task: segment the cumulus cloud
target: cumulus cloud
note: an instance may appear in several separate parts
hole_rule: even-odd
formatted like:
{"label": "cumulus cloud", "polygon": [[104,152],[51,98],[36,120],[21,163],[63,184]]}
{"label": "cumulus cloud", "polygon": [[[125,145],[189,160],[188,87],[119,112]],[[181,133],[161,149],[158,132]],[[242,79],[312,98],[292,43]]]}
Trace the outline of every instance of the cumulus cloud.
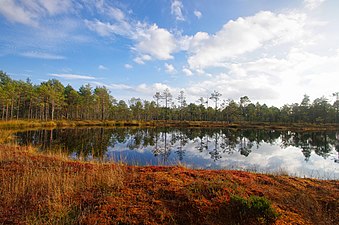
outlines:
{"label": "cumulus cloud", "polygon": [[150,61],[152,59],[151,56],[150,56],[146,54],[144,55],[142,55],[135,58],[134,61],[135,62],[138,64],[145,64],[146,61]]}
{"label": "cumulus cloud", "polygon": [[196,99],[202,96],[209,96],[212,91],[215,90],[221,93],[224,99],[228,99],[229,98],[234,99],[238,99],[242,96],[247,95],[254,99],[259,100],[265,100],[269,95],[269,98],[277,98],[278,94],[266,80],[264,76],[260,77],[249,77],[245,79],[241,78],[234,78],[227,74],[223,73],[218,75],[214,75],[211,79],[206,79],[202,81],[194,83],[191,83],[187,90],[188,95]]}
{"label": "cumulus cloud", "polygon": [[210,78],[206,78],[197,82],[191,82],[187,91],[194,98],[201,96],[208,96],[212,90],[216,90],[223,94],[223,98],[239,99],[241,96],[248,95],[253,102],[257,101],[278,106],[282,106],[283,104],[290,103],[300,102],[304,94],[308,94],[312,98],[316,98],[326,94],[330,94],[336,92],[339,79],[336,72],[339,64],[339,52],[329,56],[323,56],[309,52],[300,48],[291,48],[285,56],[278,58],[274,56],[255,59],[251,61],[231,63],[226,68],[227,72],[214,75]]}
{"label": "cumulus cloud", "polygon": [[164,65],[166,73],[172,74],[176,72],[176,70],[172,64],[165,63]]}
{"label": "cumulus cloud", "polygon": [[192,71],[187,68],[184,67],[182,70],[183,73],[187,76],[192,76],[193,75]]}
{"label": "cumulus cloud", "polygon": [[[167,60],[173,58],[172,54],[178,50],[176,41],[176,37],[170,32],[166,29],[158,27],[158,25],[154,24],[150,25],[146,23],[142,23],[138,21],[130,21],[124,16],[120,10],[114,13],[119,15],[113,17],[117,20],[114,22],[103,22],[97,19],[95,20],[83,20],[87,28],[95,32],[101,36],[108,37],[115,35],[119,35],[133,41],[133,46],[132,44],[131,50],[135,52],[137,56],[135,57],[134,61],[139,64],[143,64],[147,61],[154,60]],[[115,9],[116,8],[111,8],[111,10]]]}
{"label": "cumulus cloud", "polygon": [[103,65],[99,65],[98,68],[100,70],[108,70],[108,68]]}
{"label": "cumulus cloud", "polygon": [[130,91],[137,92],[141,94],[141,95],[145,94],[148,96],[152,96],[156,93],[154,92],[162,92],[166,89],[167,89],[173,94],[177,93],[177,89],[170,86],[166,84],[158,82],[151,84],[147,84],[143,83],[130,88]]}
{"label": "cumulus cloud", "polygon": [[183,10],[183,5],[181,1],[182,0],[172,0],[171,9],[171,13],[175,16],[176,20],[183,21],[185,21],[185,19],[182,12]]}
{"label": "cumulus cloud", "polygon": [[167,29],[160,28],[155,24],[150,26],[143,24],[144,25],[139,24],[136,33],[135,38],[137,43],[133,49],[142,54],[151,56],[153,58],[161,60],[167,60],[173,58],[172,54],[176,49],[176,42],[174,37]]}
{"label": "cumulus cloud", "polygon": [[124,67],[127,69],[132,69],[133,67],[133,66],[129,64],[125,64]]}
{"label": "cumulus cloud", "polygon": [[202,16],[202,13],[200,11],[196,10],[195,9],[194,14],[199,20]]}
{"label": "cumulus cloud", "polygon": [[268,43],[275,44],[298,40],[303,36],[306,15],[297,13],[283,14],[277,14],[266,11],[262,11],[253,16],[243,18],[241,17],[234,21],[230,21],[224,25],[222,29],[212,36],[205,33],[198,33],[189,39],[188,46],[188,51],[190,52],[190,56],[188,59],[188,63],[191,69],[201,69],[218,66],[224,66],[229,60],[246,53],[252,52],[257,49]]}
{"label": "cumulus cloud", "polygon": [[92,80],[96,79],[95,77],[91,76],[84,75],[74,74],[49,74],[49,76],[57,77],[67,79],[75,79],[88,80]]}

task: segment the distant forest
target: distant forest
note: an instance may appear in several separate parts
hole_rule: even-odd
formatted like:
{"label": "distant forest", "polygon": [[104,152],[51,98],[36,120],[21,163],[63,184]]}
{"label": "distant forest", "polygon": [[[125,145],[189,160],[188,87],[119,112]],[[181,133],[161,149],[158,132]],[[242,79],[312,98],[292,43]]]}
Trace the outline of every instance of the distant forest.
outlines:
{"label": "distant forest", "polygon": [[246,121],[251,122],[268,122],[291,123],[299,122],[308,123],[335,123],[339,121],[339,99],[338,101],[339,92],[333,94],[336,99],[332,105],[326,97],[316,98],[312,103],[309,96],[305,95],[300,103],[286,104],[280,108],[273,106],[268,107],[266,104],[252,103],[248,96],[241,97],[238,101],[230,99],[224,100],[219,92],[213,91],[209,98],[200,97],[195,103],[187,103],[185,94],[182,90],[178,96],[173,96],[168,89],[154,94],[152,101],[143,100],[139,98],[132,98],[127,102],[115,99],[107,88],[103,86],[92,87],[90,84],[82,85],[77,91],[70,85],[65,86],[55,78],[36,85],[29,80],[25,81],[11,79],[5,72],[0,71],[0,114],[1,120],[29,119],[50,120],[60,119],[77,120],[173,120],[215,121],[238,122]]}

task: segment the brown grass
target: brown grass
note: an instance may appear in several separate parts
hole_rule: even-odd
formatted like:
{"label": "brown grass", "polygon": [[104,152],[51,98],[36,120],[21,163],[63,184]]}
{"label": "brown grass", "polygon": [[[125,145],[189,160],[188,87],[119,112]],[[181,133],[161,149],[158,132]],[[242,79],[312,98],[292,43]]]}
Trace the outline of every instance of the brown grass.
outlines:
{"label": "brown grass", "polygon": [[[159,167],[155,166],[143,167],[93,162],[80,162],[69,160],[67,156],[59,155],[46,155],[38,153],[30,147],[18,147],[1,145],[0,153],[0,224],[273,224],[335,224],[339,215],[338,211],[339,203],[339,182],[296,178],[285,176],[267,175],[236,171],[193,170],[182,167]],[[259,196],[269,201],[272,207],[281,215],[277,218],[268,220],[264,211],[252,215],[247,212],[248,208],[247,203],[251,196]],[[233,204],[232,199],[238,200]]]}
{"label": "brown grass", "polygon": [[337,130],[339,129],[339,124],[333,124],[335,123],[327,124],[303,123],[291,123],[287,124],[281,123],[257,122],[235,122],[231,123],[220,121],[188,121],[166,120],[143,121],[133,120],[103,120],[58,120],[52,121],[30,120],[13,120],[11,121],[0,121],[0,128],[4,129],[39,128],[71,127],[90,126],[122,127],[192,127],[196,127],[200,128],[209,127],[220,127],[237,128],[241,129],[243,128],[266,129],[284,130],[305,131]]}
{"label": "brown grass", "polygon": [[115,165],[111,165],[95,163],[82,163],[70,161],[62,155],[56,156],[47,156],[38,154],[30,147],[23,148],[6,146],[2,146],[0,153],[0,211],[4,213],[0,217],[0,223],[49,224],[67,224],[70,222],[81,221],[82,210],[85,206],[88,196],[86,196],[85,203],[81,201],[82,195],[88,192],[93,189],[99,190],[114,189],[118,190],[122,188],[122,182],[124,174],[122,167]]}

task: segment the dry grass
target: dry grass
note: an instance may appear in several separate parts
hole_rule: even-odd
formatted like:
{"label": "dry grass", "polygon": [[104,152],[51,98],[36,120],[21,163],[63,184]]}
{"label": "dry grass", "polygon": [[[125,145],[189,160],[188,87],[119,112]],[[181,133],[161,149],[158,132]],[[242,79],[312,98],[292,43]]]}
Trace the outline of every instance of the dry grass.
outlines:
{"label": "dry grass", "polygon": [[[238,171],[193,170],[182,167],[159,167],[153,166],[143,167],[114,164],[106,164],[95,162],[80,162],[69,160],[67,156],[61,155],[46,155],[38,153],[31,147],[18,147],[1,145],[0,153],[0,224],[214,224],[335,224],[339,215],[339,185],[338,181],[293,178],[286,176],[267,175]],[[277,219],[272,211],[277,211],[280,215]]]}
{"label": "dry grass", "polygon": [[36,120],[13,120],[11,121],[0,121],[0,129],[3,128],[19,129],[24,128],[51,128],[60,127],[95,126],[118,127],[188,127],[198,127],[202,128],[211,127],[217,128],[218,127],[238,128],[241,129],[245,128],[264,129],[284,130],[305,131],[338,130],[338,124],[325,124],[303,123],[292,123],[286,124],[280,123],[258,122],[246,122],[246,121],[230,123],[222,121],[188,121],[166,120],[141,121],[135,120],[63,120],[46,121]]}
{"label": "dry grass", "polygon": [[30,147],[22,148],[17,147],[1,146],[0,157],[0,210],[4,213],[0,219],[0,223],[20,223],[22,222],[30,224],[69,224],[70,222],[81,221],[82,210],[87,207],[81,200],[81,196],[93,189],[100,190],[118,190],[122,188],[122,180],[125,175],[122,167],[96,163],[82,163],[70,161],[63,156],[46,156],[38,154]]}
{"label": "dry grass", "polygon": [[3,143],[4,143],[13,139],[13,134],[16,132],[12,130],[6,130],[0,129],[0,144]]}

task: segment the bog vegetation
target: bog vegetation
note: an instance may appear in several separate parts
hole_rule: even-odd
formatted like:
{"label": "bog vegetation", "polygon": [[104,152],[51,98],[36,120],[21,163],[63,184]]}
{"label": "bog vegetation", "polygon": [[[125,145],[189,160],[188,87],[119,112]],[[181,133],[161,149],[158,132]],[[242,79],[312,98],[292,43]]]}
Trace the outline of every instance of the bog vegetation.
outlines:
{"label": "bog vegetation", "polygon": [[49,80],[38,85],[34,84],[29,80],[25,81],[11,79],[6,73],[0,71],[0,120],[28,119],[51,120],[59,119],[80,120],[144,120],[142,121],[161,120],[221,121],[230,122],[240,122],[244,121],[255,122],[270,122],[293,123],[299,122],[308,123],[334,123],[338,122],[339,103],[338,97],[339,93],[334,93],[333,96],[337,97],[333,104],[325,97],[316,98],[312,103],[309,96],[305,95],[300,103],[285,105],[279,108],[273,106],[269,107],[265,104],[255,103],[251,102],[248,96],[241,97],[239,101],[228,99],[222,99],[221,94],[216,91],[212,92],[210,96],[205,98],[201,97],[194,103],[187,104],[185,94],[182,90],[178,96],[173,96],[168,89],[154,94],[153,101],[142,100],[139,98],[132,98],[127,102],[115,99],[106,87],[97,87],[93,88],[90,84],[83,85],[77,91],[70,85],[64,86],[58,80],[54,79]]}
{"label": "bog vegetation", "polygon": [[256,174],[239,171],[194,170],[181,167],[142,167],[96,162],[83,162],[73,161],[61,155],[49,155],[38,153],[30,147],[0,146],[0,224],[214,224],[336,224],[338,216],[339,198],[338,181],[306,179],[272,175]]}

